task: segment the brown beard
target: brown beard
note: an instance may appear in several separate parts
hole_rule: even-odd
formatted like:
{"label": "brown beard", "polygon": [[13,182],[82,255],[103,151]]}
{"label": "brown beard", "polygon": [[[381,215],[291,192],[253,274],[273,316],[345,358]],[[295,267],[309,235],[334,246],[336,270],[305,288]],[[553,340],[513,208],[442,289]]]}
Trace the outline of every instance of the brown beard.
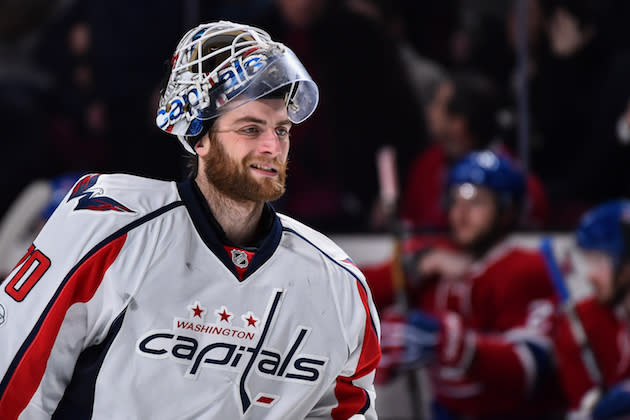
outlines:
{"label": "brown beard", "polygon": [[[210,134],[210,141],[211,148],[206,157],[202,157],[205,164],[204,174],[209,182],[219,191],[231,199],[238,201],[272,201],[281,197],[285,191],[286,169],[287,163],[276,159],[254,158],[253,152],[246,155],[239,164],[228,155],[223,146],[217,139],[215,134]],[[278,168],[278,178],[265,178],[261,180],[256,179],[249,171],[250,164],[254,162],[273,165]]]}

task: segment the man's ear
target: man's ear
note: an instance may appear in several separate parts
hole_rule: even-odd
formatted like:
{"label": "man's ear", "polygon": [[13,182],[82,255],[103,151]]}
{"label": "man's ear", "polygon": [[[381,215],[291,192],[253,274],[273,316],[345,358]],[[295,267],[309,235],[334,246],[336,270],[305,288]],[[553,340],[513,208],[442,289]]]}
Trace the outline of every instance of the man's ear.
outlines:
{"label": "man's ear", "polygon": [[198,140],[194,147],[195,151],[196,152],[198,156],[205,156],[209,153],[210,149],[210,144],[209,133],[206,133],[202,138]]}

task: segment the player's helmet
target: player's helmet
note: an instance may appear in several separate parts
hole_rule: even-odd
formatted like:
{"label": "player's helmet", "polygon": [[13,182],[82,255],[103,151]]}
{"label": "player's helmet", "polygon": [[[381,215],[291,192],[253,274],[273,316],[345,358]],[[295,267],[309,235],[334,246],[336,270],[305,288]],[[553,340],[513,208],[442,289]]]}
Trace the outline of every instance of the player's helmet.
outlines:
{"label": "player's helmet", "polygon": [[490,150],[471,153],[456,163],[449,172],[446,185],[448,192],[453,187],[457,185],[470,184],[477,186],[483,186],[494,192],[502,205],[511,205],[520,206],[523,202],[526,191],[526,183],[524,174],[511,161],[504,157],[499,156]]}
{"label": "player's helmet", "polygon": [[627,242],[629,240],[628,233],[630,233],[630,200],[617,200],[607,202],[598,206],[585,214],[582,218],[576,231],[576,240],[579,247],[588,250],[599,250],[611,256],[614,266],[618,267],[621,262],[628,259],[630,251]]}
{"label": "player's helmet", "polygon": [[162,90],[155,123],[163,130],[177,136],[187,150],[194,154],[193,146],[187,140],[201,134],[205,121],[218,117],[223,113],[285,87],[283,96],[287,104],[288,117],[294,123],[302,122],[310,116],[317,106],[319,95],[317,86],[293,52],[283,44],[273,41],[267,33],[255,27],[224,21],[202,24],[186,33],[178,45],[171,60],[171,70],[166,86]]}

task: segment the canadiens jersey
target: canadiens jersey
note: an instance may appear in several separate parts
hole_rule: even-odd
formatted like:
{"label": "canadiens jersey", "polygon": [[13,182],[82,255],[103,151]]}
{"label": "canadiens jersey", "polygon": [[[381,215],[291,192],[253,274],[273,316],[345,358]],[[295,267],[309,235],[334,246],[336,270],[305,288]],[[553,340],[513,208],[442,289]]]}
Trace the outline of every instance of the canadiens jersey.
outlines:
{"label": "canadiens jersey", "polygon": [[551,320],[555,305],[554,290],[540,253],[517,246],[512,241],[507,240],[494,247],[484,259],[475,264],[464,278],[457,282],[440,281],[423,292],[418,303],[423,309],[436,313],[451,311],[459,314],[466,329],[471,332],[475,344],[468,366],[464,371],[446,366],[437,366],[431,371],[437,400],[452,412],[476,418],[511,418],[542,419],[562,406],[563,401],[555,390],[558,386],[549,375],[550,366],[545,364],[551,352]]}
{"label": "canadiens jersey", "polygon": [[0,286],[0,419],[283,419],[375,419],[373,375],[380,356],[378,318],[365,279],[345,253],[324,236],[286,216],[273,213],[271,229],[254,254],[225,247],[209,222],[203,202],[195,195],[193,180],[178,184],[125,175],[91,175],[83,178],[73,187],[23,258]]}
{"label": "canadiens jersey", "polygon": [[[498,244],[482,259],[476,262],[461,279],[455,281],[432,277],[424,280],[418,291],[410,290],[409,296],[416,302],[416,307],[437,315],[453,312],[461,317],[468,343],[462,358],[463,366],[437,364],[430,366],[430,375],[433,393],[439,407],[448,413],[448,419],[543,419],[565,404],[557,390],[558,386],[550,373],[550,366],[544,362],[550,358],[552,347],[550,335],[555,303],[554,290],[542,256],[539,252],[517,246],[509,239]],[[384,305],[392,300],[391,280],[392,266],[382,266],[364,269],[378,303]],[[416,250],[426,248],[453,249],[452,244],[440,237],[418,238],[409,248]]]}
{"label": "canadiens jersey", "polygon": [[580,409],[581,401],[590,390],[598,387],[607,388],[630,378],[630,320],[622,307],[614,308],[598,303],[596,299],[592,297],[580,302],[576,307],[576,311],[586,334],[588,342],[593,352],[603,383],[597,385],[591,377],[582,357],[581,347],[575,337],[566,315],[559,315],[557,320],[554,324],[554,340],[561,374],[562,384],[570,403],[572,409]]}
{"label": "canadiens jersey", "polygon": [[458,281],[441,280],[427,287],[418,299],[418,306],[433,313],[455,312],[461,316],[463,324],[475,343],[465,370],[450,366],[436,366],[431,372],[436,399],[452,413],[474,418],[542,419],[553,416],[564,404],[554,377],[550,375],[552,346],[550,335],[556,301],[553,287],[542,256],[539,252],[517,246],[509,239],[494,247],[484,259],[474,264],[465,277]]}

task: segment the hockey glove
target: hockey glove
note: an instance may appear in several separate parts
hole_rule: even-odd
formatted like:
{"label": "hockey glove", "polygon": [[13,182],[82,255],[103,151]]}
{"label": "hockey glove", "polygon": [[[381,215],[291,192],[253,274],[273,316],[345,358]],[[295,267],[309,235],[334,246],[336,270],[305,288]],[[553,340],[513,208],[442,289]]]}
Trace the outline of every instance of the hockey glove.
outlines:
{"label": "hockey glove", "polygon": [[407,319],[407,325],[404,364],[411,366],[435,363],[440,336],[443,328],[440,319],[423,311],[416,310],[411,312]]}
{"label": "hockey glove", "polygon": [[441,318],[419,310],[413,310],[405,320],[402,315],[391,312],[386,312],[381,321],[382,329],[382,341],[381,345],[383,354],[381,365],[383,369],[406,369],[431,364],[438,362],[442,365],[465,368],[470,360],[474,349],[474,341],[472,335],[468,334],[463,327],[460,316],[454,313],[448,313]]}
{"label": "hockey glove", "polygon": [[410,327],[410,339],[408,343],[407,360],[411,363],[430,363],[437,362],[442,366],[446,366],[464,370],[468,367],[474,353],[474,335],[465,329],[460,316],[452,312],[448,312],[439,318],[422,311],[415,311],[410,314],[408,320]]}

